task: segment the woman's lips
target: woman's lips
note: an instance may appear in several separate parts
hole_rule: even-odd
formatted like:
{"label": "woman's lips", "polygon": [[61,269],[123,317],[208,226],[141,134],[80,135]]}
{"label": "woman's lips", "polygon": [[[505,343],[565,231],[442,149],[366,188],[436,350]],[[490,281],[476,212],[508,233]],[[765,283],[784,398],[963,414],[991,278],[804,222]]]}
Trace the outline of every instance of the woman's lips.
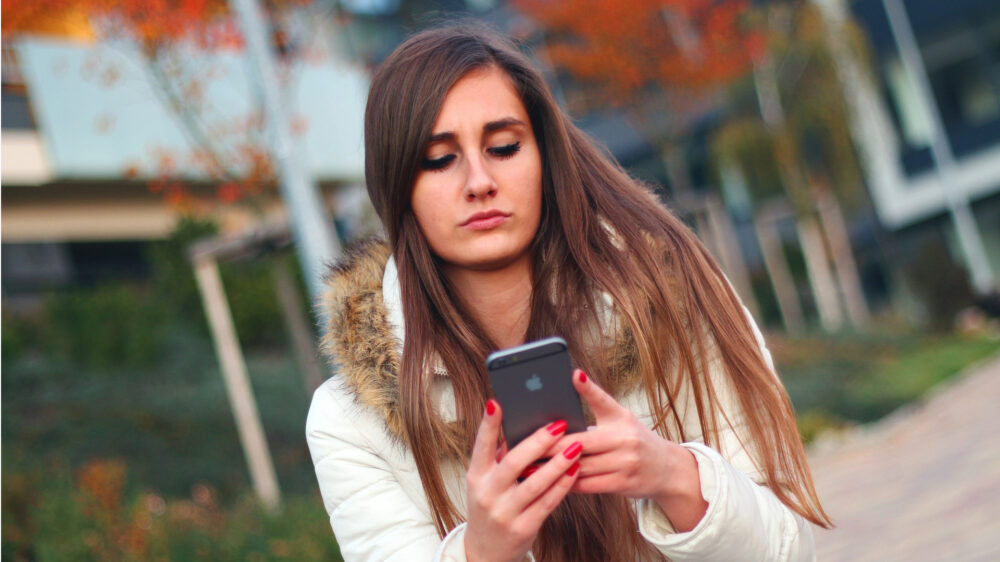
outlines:
{"label": "woman's lips", "polygon": [[463,222],[460,226],[472,230],[486,230],[494,228],[505,222],[509,219],[510,215],[499,211],[488,211],[477,213],[471,216]]}

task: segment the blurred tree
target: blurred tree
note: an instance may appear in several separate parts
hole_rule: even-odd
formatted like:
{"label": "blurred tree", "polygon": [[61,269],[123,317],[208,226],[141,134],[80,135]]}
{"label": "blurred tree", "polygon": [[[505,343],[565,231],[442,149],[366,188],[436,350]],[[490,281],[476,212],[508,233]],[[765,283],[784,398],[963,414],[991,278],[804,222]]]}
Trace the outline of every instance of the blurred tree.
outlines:
{"label": "blurred tree", "polygon": [[[241,118],[221,117],[206,95],[209,83],[220,70],[204,54],[240,51],[243,47],[243,37],[230,12],[228,0],[2,0],[2,31],[6,39],[19,35],[43,35],[85,42],[124,41],[135,46],[156,92],[165,106],[176,116],[193,149],[184,155],[151,146],[157,177],[149,182],[149,189],[184,214],[239,203],[258,213],[275,195],[276,182],[274,165],[265,141],[263,111],[257,108]],[[272,25],[272,42],[281,62],[288,66],[301,59],[286,18],[287,8],[305,6],[306,0],[271,0],[266,3]],[[214,197],[207,200],[196,200],[183,177],[193,170],[201,172],[216,186]],[[89,70],[101,76],[108,85],[113,85],[122,73],[113,64],[97,61]],[[121,171],[128,180],[142,174],[140,163]]]}
{"label": "blurred tree", "polygon": [[[749,175],[758,201],[773,196],[773,184],[780,185],[791,204],[821,322],[829,331],[841,327],[844,309],[855,326],[865,326],[869,316],[843,215],[842,201],[852,210],[860,207],[866,202],[860,170],[848,127],[848,112],[819,10],[810,2],[773,2],[755,11],[756,28],[766,35],[767,50],[754,62],[751,91],[756,100],[757,110],[739,113],[719,130],[713,142],[713,150],[719,162],[739,167]],[[848,39],[856,53],[864,53],[862,35],[853,29]],[[772,158],[760,158],[759,148],[770,145]],[[733,88],[732,92],[745,95],[748,88]],[[773,272],[772,277],[785,277],[782,272]]]}
{"label": "blurred tree", "polygon": [[683,136],[694,119],[715,105],[719,87],[748,72],[754,57],[761,52],[761,37],[745,24],[749,6],[748,0],[640,0],[626,3],[613,0],[583,0],[575,2],[548,2],[544,0],[515,0],[517,6],[542,23],[546,33],[547,55],[556,68],[569,73],[579,87],[566,93],[571,109],[592,109],[611,105],[625,108],[632,114],[632,121],[663,154],[672,189],[676,195],[690,194],[692,187],[683,146]]}
{"label": "blurred tree", "polygon": [[[662,152],[673,192],[682,203],[692,188],[684,151],[684,137],[693,120],[722,105],[724,89],[749,82],[757,103],[752,118],[733,110],[736,119],[723,126],[713,145],[719,165],[747,171],[766,192],[776,185],[792,205],[812,287],[824,326],[834,330],[841,324],[840,292],[847,296],[847,308],[855,324],[864,324],[867,314],[837,198],[828,193],[832,190],[856,204],[861,193],[860,175],[846,123],[846,111],[817,10],[801,1],[770,2],[753,7],[744,0],[643,0],[627,3],[604,0],[587,0],[569,3],[537,0],[516,0],[517,5],[542,23],[547,36],[549,60],[583,86],[567,94],[568,105],[588,109],[609,104],[628,107],[634,122]],[[775,262],[771,276],[777,294],[794,295],[786,264]],[[833,251],[838,280],[834,280],[820,222]],[[787,328],[799,322],[789,319],[802,315],[792,310],[785,317]],[[714,240],[721,253],[726,241]],[[780,256],[773,248],[764,254]],[[790,309],[799,306],[785,298]],[[756,199],[775,193],[758,193]],[[760,159],[762,149],[770,153]]]}
{"label": "blurred tree", "polygon": [[612,106],[624,108],[632,123],[660,152],[677,205],[695,217],[701,238],[721,262],[737,291],[754,313],[757,306],[732,221],[716,197],[696,194],[686,152],[686,139],[695,121],[717,108],[723,85],[748,72],[762,45],[759,36],[745,23],[750,3],[746,0],[641,0],[627,3],[610,0],[583,0],[575,2],[548,2],[544,0],[515,0],[515,4],[542,24],[546,42],[545,55],[557,69],[568,74],[574,79],[561,87],[570,109],[584,111]]}

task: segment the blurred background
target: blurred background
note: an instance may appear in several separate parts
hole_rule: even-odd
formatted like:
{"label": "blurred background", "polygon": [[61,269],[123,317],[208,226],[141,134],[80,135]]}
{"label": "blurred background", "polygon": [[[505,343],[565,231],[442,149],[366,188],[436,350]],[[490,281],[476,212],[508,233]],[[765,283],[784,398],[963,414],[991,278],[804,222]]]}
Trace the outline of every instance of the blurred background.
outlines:
{"label": "blurred background", "polygon": [[311,305],[323,265],[353,241],[380,231],[364,190],[362,120],[369,77],[380,61],[411,32],[453,18],[479,19],[519,39],[576,123],[600,142],[634,175],[649,182],[707,245],[764,329],[807,441],[872,422],[920,400],[940,382],[1000,353],[998,278],[1000,271],[1000,4],[991,0],[695,0],[550,2],[537,0],[2,0],[2,48],[2,556],[4,560],[159,559],[309,560],[338,558],[304,440],[304,420],[312,391],[330,372],[315,350],[317,319]]}

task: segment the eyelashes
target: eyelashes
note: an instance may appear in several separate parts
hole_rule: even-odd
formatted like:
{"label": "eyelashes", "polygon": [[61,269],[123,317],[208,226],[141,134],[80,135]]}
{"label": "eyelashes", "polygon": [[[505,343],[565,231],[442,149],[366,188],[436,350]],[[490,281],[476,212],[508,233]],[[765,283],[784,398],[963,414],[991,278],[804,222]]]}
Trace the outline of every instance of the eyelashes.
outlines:
{"label": "eyelashes", "polygon": [[502,159],[506,159],[512,157],[520,150],[521,146],[520,140],[508,145],[488,149],[487,152]]}
{"label": "eyelashes", "polygon": [[[431,171],[438,171],[446,168],[458,157],[454,154],[449,154],[435,159],[424,159],[421,164],[421,169]],[[487,149],[487,153],[497,158],[504,160],[512,157],[520,151],[521,147],[520,140],[510,144]]]}
{"label": "eyelashes", "polygon": [[425,170],[435,171],[444,169],[457,157],[453,154],[449,154],[436,159],[425,159],[422,161],[421,168]]}

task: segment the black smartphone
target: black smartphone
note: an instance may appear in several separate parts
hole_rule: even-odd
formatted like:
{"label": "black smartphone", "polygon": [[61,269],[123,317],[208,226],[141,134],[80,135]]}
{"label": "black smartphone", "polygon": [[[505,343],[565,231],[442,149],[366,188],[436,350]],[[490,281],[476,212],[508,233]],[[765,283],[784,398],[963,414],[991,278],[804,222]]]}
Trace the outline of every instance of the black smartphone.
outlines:
{"label": "black smartphone", "polygon": [[586,424],[580,398],[572,383],[572,363],[566,342],[557,336],[492,353],[485,360],[495,398],[503,409],[502,425],[508,448],[512,448],[539,428],[557,420],[565,420],[568,426],[567,433],[586,431]]}

